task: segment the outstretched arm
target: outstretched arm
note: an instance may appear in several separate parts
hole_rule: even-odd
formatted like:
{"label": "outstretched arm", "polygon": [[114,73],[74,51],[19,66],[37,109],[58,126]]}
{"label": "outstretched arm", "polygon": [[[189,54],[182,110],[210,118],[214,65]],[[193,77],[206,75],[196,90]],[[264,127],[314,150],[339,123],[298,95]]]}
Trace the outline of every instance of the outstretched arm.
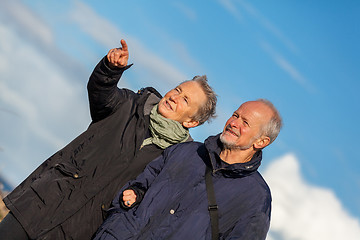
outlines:
{"label": "outstretched arm", "polygon": [[119,104],[125,99],[130,92],[123,89],[119,89],[117,85],[124,71],[132,65],[127,66],[129,55],[129,51],[126,42],[122,38],[121,43],[122,47],[111,49],[105,57],[98,63],[90,77],[87,88],[88,88],[88,92],[90,107],[91,116],[94,123],[108,116],[114,112]]}

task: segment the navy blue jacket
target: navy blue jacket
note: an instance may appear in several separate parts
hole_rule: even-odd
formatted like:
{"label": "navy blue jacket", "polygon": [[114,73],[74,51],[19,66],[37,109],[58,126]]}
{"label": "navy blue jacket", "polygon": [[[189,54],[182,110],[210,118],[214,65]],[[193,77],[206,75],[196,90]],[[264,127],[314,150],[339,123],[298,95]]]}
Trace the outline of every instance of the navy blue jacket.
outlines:
{"label": "navy blue jacket", "polygon": [[261,163],[262,151],[257,152],[249,163],[229,164],[222,161],[219,156],[222,146],[218,135],[207,138],[204,144],[196,142],[177,144],[164,151],[163,155],[152,161],[138,177],[123,187],[121,191],[130,187],[145,193],[140,204],[130,209],[125,209],[121,207],[122,192],[114,199],[110,214],[98,231],[95,239],[177,239],[181,240],[188,239],[211,239],[211,229],[205,180],[205,172],[206,164],[211,166],[216,199],[219,209],[219,225],[220,239],[239,239],[254,240],[265,239],[269,228],[271,207],[271,194],[268,186],[257,170]]}

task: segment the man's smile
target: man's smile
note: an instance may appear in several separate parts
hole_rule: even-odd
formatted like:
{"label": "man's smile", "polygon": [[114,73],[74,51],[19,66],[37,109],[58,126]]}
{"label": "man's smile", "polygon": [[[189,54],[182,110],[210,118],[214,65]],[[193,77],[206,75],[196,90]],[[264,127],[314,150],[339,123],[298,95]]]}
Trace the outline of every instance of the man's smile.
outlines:
{"label": "man's smile", "polygon": [[231,126],[229,125],[228,125],[225,130],[226,132],[234,136],[239,137],[240,134],[233,131]]}

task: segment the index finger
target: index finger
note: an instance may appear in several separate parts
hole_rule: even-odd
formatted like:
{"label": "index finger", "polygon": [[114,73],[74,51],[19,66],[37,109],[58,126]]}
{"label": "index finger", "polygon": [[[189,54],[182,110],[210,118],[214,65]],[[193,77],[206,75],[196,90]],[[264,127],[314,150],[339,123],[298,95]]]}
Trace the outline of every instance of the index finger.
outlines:
{"label": "index finger", "polygon": [[128,49],[126,41],[123,39],[121,39],[122,50],[123,49],[125,51],[129,50]]}

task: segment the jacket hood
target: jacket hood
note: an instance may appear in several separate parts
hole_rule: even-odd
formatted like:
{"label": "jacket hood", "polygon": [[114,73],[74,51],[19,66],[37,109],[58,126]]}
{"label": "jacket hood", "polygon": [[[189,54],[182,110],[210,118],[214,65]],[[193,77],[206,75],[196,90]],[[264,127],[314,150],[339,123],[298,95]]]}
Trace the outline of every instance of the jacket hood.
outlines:
{"label": "jacket hood", "polygon": [[212,169],[214,173],[219,172],[228,177],[242,177],[247,176],[257,171],[257,170],[261,164],[262,156],[262,150],[257,151],[249,162],[243,163],[229,164],[220,159],[220,153],[223,147],[223,145],[220,140],[220,134],[217,135],[208,137],[205,141],[205,146],[209,154]]}

